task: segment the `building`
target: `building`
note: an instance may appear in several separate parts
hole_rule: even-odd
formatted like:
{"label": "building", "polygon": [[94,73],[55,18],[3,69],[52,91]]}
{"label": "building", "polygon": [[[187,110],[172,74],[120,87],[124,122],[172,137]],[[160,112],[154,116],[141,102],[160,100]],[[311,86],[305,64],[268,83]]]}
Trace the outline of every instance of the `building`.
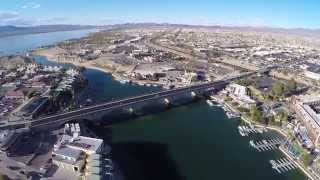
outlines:
{"label": "building", "polygon": [[65,125],[64,130],[64,134],[60,136],[59,140],[54,146],[52,154],[52,159],[54,164],[58,166],[60,172],[64,172],[63,176],[67,175],[75,175],[81,179],[112,179],[112,161],[99,154],[103,149],[103,140],[89,137],[80,136],[81,132],[80,125],[77,123],[70,123]]}
{"label": "building", "polygon": [[24,97],[24,93],[20,90],[11,90],[9,91],[5,94],[5,97],[8,99],[23,99]]}
{"label": "building", "polygon": [[294,103],[295,110],[298,116],[303,120],[304,124],[307,129],[308,134],[313,141],[314,144],[317,145],[319,144],[320,130],[320,98],[315,96],[299,96],[301,97],[297,97]]}
{"label": "building", "polygon": [[308,78],[315,80],[320,80],[320,65],[317,64],[307,63],[306,67],[302,68],[304,69],[304,75]]}
{"label": "building", "polygon": [[250,108],[250,106],[255,105],[256,102],[249,96],[248,95],[247,87],[239,85],[239,84],[232,83],[226,87],[226,91],[228,92],[230,97],[241,106],[246,108]]}
{"label": "building", "polygon": [[3,130],[5,131],[0,131],[0,151],[5,152],[14,144],[20,135],[21,134],[14,132],[16,131]]}
{"label": "building", "polygon": [[80,136],[80,128],[79,124],[66,124],[65,126],[64,133],[61,137],[59,141],[54,145],[53,156],[53,160],[56,165],[65,169],[71,170],[76,172],[80,172],[84,167],[86,157],[96,153],[100,153],[103,148],[103,140],[101,139],[92,138],[88,137]]}
{"label": "building", "polygon": [[60,168],[67,169],[65,170],[73,171],[80,174],[82,169],[83,169],[85,162],[85,154],[80,150],[75,149],[64,146],[62,146],[52,152],[52,157],[53,163],[57,165]]}

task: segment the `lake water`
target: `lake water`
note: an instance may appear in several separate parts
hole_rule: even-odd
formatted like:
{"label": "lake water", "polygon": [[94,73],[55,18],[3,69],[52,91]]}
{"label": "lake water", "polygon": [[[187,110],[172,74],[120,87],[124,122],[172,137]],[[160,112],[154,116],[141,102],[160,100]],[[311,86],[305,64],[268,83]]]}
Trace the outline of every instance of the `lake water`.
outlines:
{"label": "lake water", "polygon": [[28,50],[43,46],[55,44],[55,43],[70,39],[79,38],[89,34],[89,33],[97,31],[98,30],[79,30],[75,31],[67,31],[57,32],[45,33],[35,34],[21,35],[4,37],[0,37],[0,56],[26,52]]}

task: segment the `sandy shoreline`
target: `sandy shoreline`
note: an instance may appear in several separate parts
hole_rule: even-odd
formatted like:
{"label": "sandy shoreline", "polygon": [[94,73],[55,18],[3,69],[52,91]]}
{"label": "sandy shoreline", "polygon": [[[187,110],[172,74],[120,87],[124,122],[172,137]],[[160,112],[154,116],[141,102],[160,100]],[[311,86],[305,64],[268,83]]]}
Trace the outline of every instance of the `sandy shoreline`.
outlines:
{"label": "sandy shoreline", "polygon": [[64,53],[64,50],[58,47],[52,47],[50,48],[44,48],[36,49],[32,51],[32,55],[37,55],[47,57],[48,61],[56,62],[59,63],[63,63],[72,64],[76,66],[83,67],[90,69],[98,70],[111,75],[118,81],[122,81],[135,83],[141,85],[148,85],[165,86],[165,84],[158,82],[146,80],[138,80],[125,77],[118,73],[114,70],[99,64],[97,63],[102,60],[100,59],[83,62],[73,61],[67,61],[69,60],[64,61],[58,60],[57,56],[60,54]]}

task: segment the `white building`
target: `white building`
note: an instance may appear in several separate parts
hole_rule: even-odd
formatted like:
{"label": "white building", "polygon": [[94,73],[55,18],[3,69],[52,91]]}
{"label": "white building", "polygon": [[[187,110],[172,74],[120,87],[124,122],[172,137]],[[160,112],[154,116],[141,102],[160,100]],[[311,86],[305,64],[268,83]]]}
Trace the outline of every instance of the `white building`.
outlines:
{"label": "white building", "polygon": [[53,163],[57,165],[60,168],[66,169],[66,170],[78,173],[79,175],[81,170],[81,168],[82,170],[85,164],[85,154],[80,150],[75,149],[64,146],[63,146],[58,149],[52,152],[53,159]]}
{"label": "white building", "polygon": [[64,130],[65,134],[61,136],[60,140],[54,145],[53,156],[53,162],[58,166],[65,169],[79,173],[84,168],[86,157],[96,153],[100,153],[103,147],[103,140],[101,139],[92,138],[88,137],[80,136],[80,129],[79,124],[66,124]]}
{"label": "white building", "polygon": [[228,95],[241,106],[247,108],[248,108],[256,103],[251,97],[247,95],[247,87],[239,85],[239,84],[232,83],[226,87],[226,91],[230,94]]}

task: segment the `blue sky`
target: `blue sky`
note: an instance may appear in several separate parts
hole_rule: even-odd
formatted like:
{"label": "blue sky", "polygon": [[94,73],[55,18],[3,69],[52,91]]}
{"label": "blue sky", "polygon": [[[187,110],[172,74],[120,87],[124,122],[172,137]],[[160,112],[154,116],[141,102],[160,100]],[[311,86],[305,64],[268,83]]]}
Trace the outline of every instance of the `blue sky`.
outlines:
{"label": "blue sky", "polygon": [[131,22],[147,22],[210,25],[262,26],[292,28],[300,27],[305,28],[320,28],[320,0],[1,0],[0,7],[0,25],[28,25],[51,24],[109,24]]}

